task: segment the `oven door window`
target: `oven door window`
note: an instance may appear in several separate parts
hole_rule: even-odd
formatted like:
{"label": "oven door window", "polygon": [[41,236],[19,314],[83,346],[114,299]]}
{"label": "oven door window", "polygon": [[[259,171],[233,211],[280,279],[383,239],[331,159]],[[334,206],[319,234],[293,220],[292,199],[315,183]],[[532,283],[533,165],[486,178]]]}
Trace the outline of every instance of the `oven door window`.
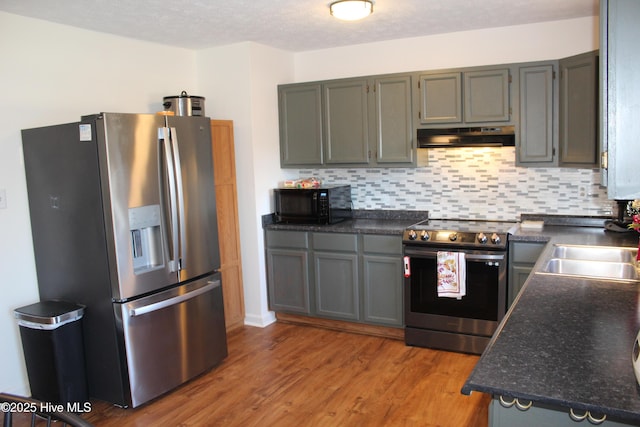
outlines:
{"label": "oven door window", "polygon": [[466,264],[466,295],[460,299],[439,297],[437,293],[437,263],[435,257],[422,258],[412,257],[410,261],[411,274],[410,281],[410,311],[414,313],[421,313],[496,321],[498,317],[498,288],[500,269],[497,262],[489,262],[485,260],[475,260],[467,255]]}

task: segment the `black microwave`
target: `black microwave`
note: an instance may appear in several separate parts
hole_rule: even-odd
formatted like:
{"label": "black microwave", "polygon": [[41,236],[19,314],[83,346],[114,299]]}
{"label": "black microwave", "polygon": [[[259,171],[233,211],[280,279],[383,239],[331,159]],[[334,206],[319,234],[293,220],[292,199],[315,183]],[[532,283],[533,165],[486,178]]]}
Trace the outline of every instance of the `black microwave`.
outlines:
{"label": "black microwave", "polygon": [[352,217],[351,185],[335,185],[318,188],[279,188],[274,190],[275,198],[275,221],[279,223],[333,224]]}

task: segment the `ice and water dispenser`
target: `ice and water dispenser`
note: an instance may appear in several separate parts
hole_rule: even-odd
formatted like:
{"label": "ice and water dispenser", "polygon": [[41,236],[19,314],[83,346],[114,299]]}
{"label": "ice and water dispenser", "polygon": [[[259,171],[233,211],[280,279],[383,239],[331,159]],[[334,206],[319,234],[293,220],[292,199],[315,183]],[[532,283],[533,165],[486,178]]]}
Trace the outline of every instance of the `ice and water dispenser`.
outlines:
{"label": "ice and water dispenser", "polygon": [[133,259],[134,273],[139,274],[152,270],[163,267],[164,263],[163,256],[161,223],[161,209],[159,205],[147,205],[129,209],[129,226],[130,230]]}

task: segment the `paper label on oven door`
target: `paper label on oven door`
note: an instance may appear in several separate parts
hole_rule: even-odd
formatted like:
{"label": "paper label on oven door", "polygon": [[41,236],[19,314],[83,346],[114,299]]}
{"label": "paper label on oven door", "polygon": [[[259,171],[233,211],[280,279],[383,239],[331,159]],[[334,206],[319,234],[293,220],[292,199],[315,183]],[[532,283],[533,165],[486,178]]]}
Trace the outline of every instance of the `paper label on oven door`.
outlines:
{"label": "paper label on oven door", "polygon": [[404,277],[406,278],[410,277],[411,273],[410,272],[410,263],[409,258],[408,256],[404,256],[403,265],[404,263]]}

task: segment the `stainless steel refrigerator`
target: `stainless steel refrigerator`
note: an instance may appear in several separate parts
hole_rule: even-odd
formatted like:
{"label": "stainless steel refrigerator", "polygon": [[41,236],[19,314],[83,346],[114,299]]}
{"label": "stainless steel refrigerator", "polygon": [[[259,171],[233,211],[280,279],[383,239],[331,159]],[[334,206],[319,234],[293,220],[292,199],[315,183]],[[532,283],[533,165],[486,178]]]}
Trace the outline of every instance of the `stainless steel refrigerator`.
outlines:
{"label": "stainless steel refrigerator", "polygon": [[102,113],[83,117],[80,122],[23,130],[22,134],[27,186],[40,300],[58,299],[84,304],[83,333],[89,393],[91,397],[127,407],[137,407],[217,365],[227,356],[221,281],[209,118],[201,117],[177,117],[147,114]]}

